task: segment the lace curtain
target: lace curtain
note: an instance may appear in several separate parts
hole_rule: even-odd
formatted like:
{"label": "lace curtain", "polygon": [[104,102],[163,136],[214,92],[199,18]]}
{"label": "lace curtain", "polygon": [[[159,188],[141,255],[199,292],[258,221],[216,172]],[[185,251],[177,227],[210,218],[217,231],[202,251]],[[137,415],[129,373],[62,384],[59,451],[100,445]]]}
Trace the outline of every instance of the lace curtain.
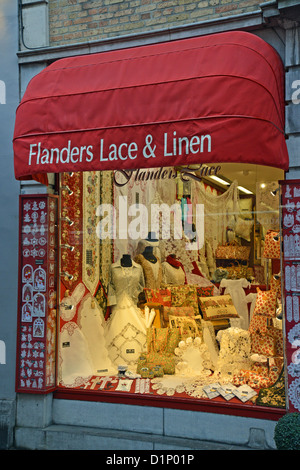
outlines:
{"label": "lace curtain", "polygon": [[212,187],[206,185],[202,182],[198,182],[194,180],[192,182],[192,197],[193,205],[200,204],[204,204],[204,222],[205,240],[210,243],[212,250],[214,254],[218,245],[226,243],[226,230],[228,226],[234,229],[236,218],[239,212],[239,203],[238,182],[234,181],[224,193],[220,193]]}

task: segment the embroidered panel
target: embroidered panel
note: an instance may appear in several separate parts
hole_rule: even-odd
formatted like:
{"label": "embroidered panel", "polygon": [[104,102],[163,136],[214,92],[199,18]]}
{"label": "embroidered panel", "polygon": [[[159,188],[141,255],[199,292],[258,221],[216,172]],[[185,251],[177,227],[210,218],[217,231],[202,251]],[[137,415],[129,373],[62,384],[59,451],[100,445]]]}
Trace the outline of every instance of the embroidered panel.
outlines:
{"label": "embroidered panel", "polygon": [[91,171],[91,172],[83,172],[83,195],[82,199],[83,205],[83,245],[82,268],[82,280],[91,293],[94,294],[98,286],[100,269],[100,241],[97,235],[97,225],[99,218],[96,214],[98,206],[100,202],[100,172]]}
{"label": "embroidered panel", "polygon": [[282,211],[282,228],[283,250],[283,265],[285,309],[286,350],[287,372],[289,407],[290,412],[300,411],[300,350],[299,346],[300,330],[299,312],[300,280],[300,182],[284,181],[281,187]]}
{"label": "embroidered panel", "polygon": [[[108,238],[100,241],[99,254],[99,282],[97,291],[95,297],[104,313],[107,307],[107,296],[110,274],[110,268],[113,261],[113,250],[111,244],[111,240]],[[113,172],[108,171],[99,173],[100,183],[100,197],[99,204],[111,204],[113,200]]]}
{"label": "embroidered panel", "polygon": [[54,196],[42,196],[29,195],[20,197],[20,257],[21,277],[19,285],[18,337],[17,350],[17,392],[38,392],[51,390],[55,386],[56,336],[56,283],[57,269],[56,265],[57,233],[56,227],[58,198]]}
{"label": "embroidered panel", "polygon": [[73,290],[82,277],[82,219],[83,215],[82,206],[82,187],[83,173],[63,173],[61,176],[61,199],[60,203],[61,207],[61,214],[60,221],[61,231],[60,235],[61,243],[61,255],[60,259],[61,277],[61,281],[65,289]]}

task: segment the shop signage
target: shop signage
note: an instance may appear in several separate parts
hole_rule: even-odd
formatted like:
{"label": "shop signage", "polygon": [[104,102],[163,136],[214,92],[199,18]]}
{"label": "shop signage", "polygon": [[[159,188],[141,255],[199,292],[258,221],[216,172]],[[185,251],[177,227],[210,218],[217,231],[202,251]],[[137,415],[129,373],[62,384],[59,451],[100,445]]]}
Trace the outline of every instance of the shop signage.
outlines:
{"label": "shop signage", "polygon": [[166,180],[171,180],[177,178],[177,171],[179,171],[182,180],[187,181],[191,178],[200,181],[206,176],[217,176],[221,170],[221,166],[210,166],[199,164],[191,167],[175,168],[164,168],[164,167],[153,169],[121,170],[115,170],[113,180],[115,185],[119,187],[125,186],[130,180],[137,181]]}
{"label": "shop signage", "polygon": [[[31,143],[29,147],[28,162],[28,166],[41,166],[51,164],[75,164],[84,162],[89,163],[95,160],[102,162],[123,161],[143,158],[147,160],[150,158],[156,158],[158,148],[160,149],[159,154],[162,158],[167,158],[171,159],[178,156],[203,154],[211,152],[212,144],[212,139],[210,134],[190,137],[177,137],[175,130],[170,140],[168,133],[164,133],[163,138],[163,144],[157,145],[152,134],[147,134],[141,146],[136,141],[116,143],[109,143],[101,137],[98,147],[91,144],[78,146],[73,144],[71,138],[63,147],[47,148],[43,147],[42,142]],[[163,150],[163,154],[161,155],[161,149]]]}

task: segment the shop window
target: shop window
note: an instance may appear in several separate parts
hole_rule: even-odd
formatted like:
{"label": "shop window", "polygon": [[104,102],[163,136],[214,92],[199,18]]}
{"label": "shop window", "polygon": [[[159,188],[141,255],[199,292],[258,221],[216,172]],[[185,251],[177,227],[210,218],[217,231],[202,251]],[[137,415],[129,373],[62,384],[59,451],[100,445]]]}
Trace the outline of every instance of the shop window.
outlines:
{"label": "shop window", "polygon": [[190,168],[158,168],[131,171],[68,173],[60,174],[60,263],[57,386],[62,390],[97,392],[104,391],[132,394],[136,397],[155,396],[210,402],[285,407],[283,367],[283,350],[281,294],[279,205],[278,181],[283,179],[283,171],[253,165],[221,164],[217,167],[201,165]]}

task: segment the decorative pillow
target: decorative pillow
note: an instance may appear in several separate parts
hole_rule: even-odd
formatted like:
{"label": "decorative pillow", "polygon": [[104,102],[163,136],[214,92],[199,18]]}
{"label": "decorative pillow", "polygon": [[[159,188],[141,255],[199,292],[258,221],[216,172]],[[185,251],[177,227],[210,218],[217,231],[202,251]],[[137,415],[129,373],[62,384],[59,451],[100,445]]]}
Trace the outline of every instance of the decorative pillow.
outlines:
{"label": "decorative pillow", "polygon": [[280,257],[280,237],[278,232],[274,231],[268,231],[265,236],[265,241],[264,246],[263,257],[266,258],[275,259],[279,259]]}
{"label": "decorative pillow", "polygon": [[163,309],[163,320],[162,322],[165,327],[169,326],[169,317],[172,316],[177,316],[181,317],[183,316],[190,317],[194,317],[195,313],[193,307],[172,307],[164,306]]}
{"label": "decorative pillow", "polygon": [[258,288],[257,289],[257,296],[255,306],[253,313],[254,314],[267,316],[272,317],[276,317],[276,310],[277,292],[276,290],[262,291]]}
{"label": "decorative pillow", "polygon": [[212,283],[212,282],[205,278],[196,274],[191,273],[187,272],[186,274],[187,280],[187,284],[191,285],[195,285],[199,287],[203,287],[212,286],[214,287],[213,291],[214,295],[220,295],[220,292],[216,285]]}
{"label": "decorative pillow", "polygon": [[283,358],[279,357],[269,358],[269,376],[272,383],[273,384],[276,382],[279,377],[280,374],[283,367]]}
{"label": "decorative pillow", "polygon": [[261,354],[268,357],[272,356],[271,357],[276,355],[276,346],[275,339],[270,335],[264,335],[254,334],[256,335],[251,335],[251,352],[254,353]]}
{"label": "decorative pillow", "polygon": [[182,341],[190,337],[193,338],[198,337],[202,337],[202,328],[201,317],[200,315],[191,317],[189,316],[173,316],[169,315],[169,326],[172,328],[179,328]]}
{"label": "decorative pillow", "polygon": [[280,298],[281,296],[281,279],[280,275],[274,275],[276,276],[272,276],[270,280],[270,290],[275,290],[277,294],[277,297]]}
{"label": "decorative pillow", "polygon": [[249,386],[255,389],[265,388],[269,386],[270,386],[270,379],[271,378],[262,376],[254,372],[250,371],[249,372],[248,377],[248,381],[247,382]]}
{"label": "decorative pillow", "polygon": [[214,286],[212,285],[210,286],[202,287],[198,286],[196,287],[197,291],[197,294],[198,298],[201,297],[209,297],[214,295]]}
{"label": "decorative pillow", "polygon": [[204,320],[214,320],[218,319],[239,318],[239,316],[234,305],[231,297],[229,294],[225,294],[225,295],[209,297],[199,297],[199,303],[200,307]]}
{"label": "decorative pillow", "polygon": [[182,285],[180,286],[170,286],[169,288],[171,291],[171,299],[173,307],[192,307],[194,310],[194,314],[197,315],[199,314],[198,302],[197,291],[197,286],[193,285]]}
{"label": "decorative pillow", "polygon": [[251,371],[264,377],[268,377],[269,373],[269,368],[268,361],[266,358],[265,362],[254,362],[251,366]]}
{"label": "decorative pillow", "polygon": [[277,356],[281,356],[281,358],[284,354],[283,341],[283,333],[281,329],[275,328],[271,327],[273,328],[269,328],[268,333],[269,331],[270,336],[272,336],[275,342],[275,355]]}
{"label": "decorative pillow", "polygon": [[146,297],[146,301],[149,302],[158,303],[164,306],[171,306],[171,290],[169,289],[156,289],[144,288],[145,295]]}
{"label": "decorative pillow", "polygon": [[248,329],[251,334],[257,334],[257,333],[261,334],[265,334],[267,331],[270,325],[270,320],[267,316],[255,314],[256,315],[253,315],[250,322],[249,329]]}

